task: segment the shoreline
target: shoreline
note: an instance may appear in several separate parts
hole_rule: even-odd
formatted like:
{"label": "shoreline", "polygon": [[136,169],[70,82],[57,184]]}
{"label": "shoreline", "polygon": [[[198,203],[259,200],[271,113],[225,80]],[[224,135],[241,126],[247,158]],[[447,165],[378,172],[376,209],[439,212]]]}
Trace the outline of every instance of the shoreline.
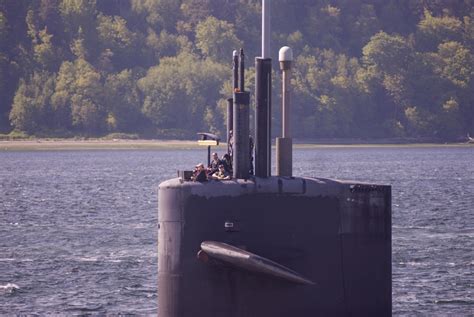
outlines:
{"label": "shoreline", "polygon": [[[169,140],[137,140],[115,139],[111,140],[97,139],[82,140],[72,139],[36,139],[32,140],[0,140],[0,151],[56,150],[149,150],[172,149],[203,149],[207,148],[199,145],[198,146],[197,141]],[[370,148],[385,147],[389,148],[406,147],[469,147],[474,146],[472,143],[355,143],[351,143],[325,142],[325,143],[297,141],[292,145],[296,149],[329,148]],[[222,143],[218,146],[211,147],[222,150],[227,148],[226,143]]]}
{"label": "shoreline", "polygon": [[196,149],[201,147],[194,141],[168,140],[134,140],[116,139],[112,140],[94,139],[85,140],[69,139],[35,139],[33,140],[16,140],[0,141],[0,151],[43,150],[115,150],[164,149]]}

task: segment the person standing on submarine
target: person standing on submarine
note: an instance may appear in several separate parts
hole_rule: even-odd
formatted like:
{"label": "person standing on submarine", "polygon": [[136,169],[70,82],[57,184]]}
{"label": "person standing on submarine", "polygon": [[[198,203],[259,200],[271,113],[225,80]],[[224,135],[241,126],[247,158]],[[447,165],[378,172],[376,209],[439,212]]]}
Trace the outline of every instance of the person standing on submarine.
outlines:
{"label": "person standing on submarine", "polygon": [[203,163],[198,163],[200,164],[197,164],[193,173],[192,180],[195,181],[200,182],[204,182],[208,180],[207,174]]}
{"label": "person standing on submarine", "polygon": [[208,174],[211,175],[215,173],[219,170],[219,165],[221,164],[221,160],[219,158],[217,153],[215,152],[213,153],[212,154],[212,159],[209,166],[208,167]]}
{"label": "person standing on submarine", "polygon": [[226,171],[230,173],[232,173],[232,169],[231,156],[227,153],[225,153],[221,159],[221,162],[224,166]]}

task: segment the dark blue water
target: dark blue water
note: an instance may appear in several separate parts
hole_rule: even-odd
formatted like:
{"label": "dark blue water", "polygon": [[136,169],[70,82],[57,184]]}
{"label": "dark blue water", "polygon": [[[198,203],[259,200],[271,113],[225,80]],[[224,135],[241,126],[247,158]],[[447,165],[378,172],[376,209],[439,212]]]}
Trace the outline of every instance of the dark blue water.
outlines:
{"label": "dark blue water", "polygon": [[[205,152],[197,150],[161,150],[151,151],[125,150],[121,151],[52,151],[0,152],[0,314],[122,314],[155,315],[157,308],[157,186],[161,181],[175,176],[177,169],[187,169],[205,159]],[[474,306],[472,295],[474,259],[474,147],[425,147],[377,148],[341,148],[294,150],[295,175],[325,177],[391,184],[393,196],[393,315],[463,316],[472,315]]]}

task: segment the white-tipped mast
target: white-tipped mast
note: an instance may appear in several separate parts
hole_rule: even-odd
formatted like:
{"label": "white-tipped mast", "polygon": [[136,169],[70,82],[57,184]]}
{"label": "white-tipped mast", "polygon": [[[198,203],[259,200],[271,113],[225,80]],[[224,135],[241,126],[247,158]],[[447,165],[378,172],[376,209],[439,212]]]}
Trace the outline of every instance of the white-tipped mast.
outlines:
{"label": "white-tipped mast", "polygon": [[262,58],[270,58],[270,40],[271,36],[270,23],[270,1],[272,0],[262,0]]}
{"label": "white-tipped mast", "polygon": [[280,68],[282,72],[282,137],[276,139],[276,159],[277,175],[291,177],[292,175],[292,142],[290,124],[290,112],[291,74],[291,69],[293,58],[293,53],[291,47],[283,46],[279,52],[279,58]]}
{"label": "white-tipped mast", "polygon": [[271,177],[271,87],[272,61],[270,57],[270,10],[271,0],[262,0],[262,53],[261,57],[256,57],[255,62],[255,175],[258,177]]}

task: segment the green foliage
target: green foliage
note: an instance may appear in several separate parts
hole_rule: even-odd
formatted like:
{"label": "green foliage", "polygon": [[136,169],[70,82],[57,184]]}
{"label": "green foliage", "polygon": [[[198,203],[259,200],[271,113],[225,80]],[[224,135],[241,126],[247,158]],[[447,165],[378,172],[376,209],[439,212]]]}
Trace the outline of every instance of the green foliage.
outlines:
{"label": "green foliage", "polygon": [[59,5],[59,9],[64,25],[68,28],[69,32],[74,33],[81,27],[86,30],[87,30],[94,26],[95,17],[97,12],[96,11],[96,0],[62,0]]}
{"label": "green foliage", "polygon": [[105,130],[105,123],[106,113],[103,104],[103,86],[101,82],[101,75],[93,66],[83,59],[78,58],[74,63],[68,62],[64,62],[61,66],[57,78],[55,90],[51,100],[52,106],[56,117],[55,120],[58,128],[71,128],[83,133],[97,133]]}
{"label": "green foliage", "polygon": [[22,140],[30,138],[30,136],[24,132],[23,131],[13,130],[7,135],[5,139],[10,140]]}
{"label": "green foliage", "polygon": [[189,33],[193,31],[198,23],[204,20],[208,17],[212,15],[212,11],[211,0],[184,0],[181,5],[180,9],[184,18],[183,20],[178,22],[178,29],[182,32]]}
{"label": "green foliage", "polygon": [[294,74],[295,98],[295,104],[300,105],[310,104],[311,107],[300,106],[296,110],[296,122],[303,122],[301,126],[296,126],[296,134],[300,136],[308,135],[318,135],[322,137],[340,137],[348,134],[351,130],[360,135],[363,131],[352,128],[362,117],[355,116],[355,111],[359,110],[359,116],[367,113],[366,109],[360,109],[360,105],[363,101],[363,94],[357,86],[356,77],[361,68],[356,59],[351,59],[343,54],[337,54],[331,50],[317,50],[309,55],[302,55],[297,58]]}
{"label": "green foliage", "polygon": [[53,36],[52,34],[48,34],[47,27],[38,33],[38,42],[33,48],[35,59],[44,69],[53,68],[53,70],[56,66],[57,57],[57,53],[55,49],[52,44],[51,40]]}
{"label": "green foliage", "polygon": [[413,62],[413,50],[404,38],[398,35],[390,35],[384,32],[380,32],[374,35],[363,49],[363,62],[369,67],[375,68],[377,72],[380,72],[389,75],[394,75],[402,73],[406,73],[408,68]]}
{"label": "green foliage", "polygon": [[20,84],[14,98],[13,105],[10,115],[10,119],[12,123],[17,129],[28,133],[32,133],[38,130],[44,129],[47,125],[50,113],[50,99],[54,90],[55,78],[48,73],[45,72],[41,73],[35,73],[30,77],[28,81],[21,80]]}
{"label": "green foliage", "polygon": [[210,108],[213,115],[217,115],[216,102],[219,98],[219,89],[215,89],[227,78],[228,72],[226,67],[209,59],[200,60],[197,56],[184,52],[176,57],[163,58],[158,66],[150,68],[145,77],[138,81],[138,86],[144,95],[143,112],[159,129],[173,129],[179,127],[184,127],[193,132],[209,129],[209,118],[207,124],[203,121],[206,114],[206,108]]}
{"label": "green foliage", "polygon": [[317,47],[330,48],[340,50],[341,46],[341,36],[342,31],[341,24],[341,9],[335,5],[327,4],[318,4],[311,6],[309,10],[308,22],[306,26],[306,32],[309,34],[313,34],[311,43],[317,44]]}
{"label": "green foliage", "polygon": [[116,69],[120,69],[124,66],[133,66],[134,64],[137,53],[137,49],[139,42],[138,35],[128,29],[126,20],[119,16],[105,16],[100,13],[97,19],[98,23],[97,29],[99,41],[102,45],[104,49],[111,53],[111,59]]}
{"label": "green foliage", "polygon": [[3,12],[0,11],[0,43],[4,43],[7,31],[7,20]]}
{"label": "green foliage", "polygon": [[474,67],[474,61],[473,56],[469,50],[460,43],[456,42],[446,42],[439,45],[437,55],[439,63],[434,70],[441,78],[445,78],[452,82],[453,84],[462,88],[467,88],[473,75]]}
{"label": "green foliage", "polygon": [[427,10],[425,10],[423,18],[418,25],[417,36],[418,46],[423,50],[427,50],[432,51],[440,44],[447,41],[460,41],[462,37],[462,22],[458,18],[450,16],[435,17]]}
{"label": "green foliage", "polygon": [[86,47],[84,36],[82,29],[82,27],[79,27],[78,32],[76,38],[72,40],[70,47],[71,52],[78,58],[82,59],[86,59],[89,55],[88,49]]}
{"label": "green foliage", "polygon": [[181,51],[191,51],[192,43],[190,43],[186,36],[179,36],[168,33],[166,30],[162,30],[159,34],[155,33],[152,29],[148,29],[148,35],[146,41],[147,46],[149,47],[154,58],[155,63],[158,62],[161,57],[172,56],[176,56]]}
{"label": "green foliage", "polygon": [[[247,56],[246,88],[254,91],[253,56],[260,56],[260,0],[30,0],[16,1],[0,0],[0,132],[7,133],[13,129],[37,135],[102,135],[108,133],[118,137],[123,133],[168,138],[195,138],[194,133],[201,130],[223,133],[226,113],[226,100],[232,93],[230,62],[233,50],[243,47]],[[273,134],[280,133],[280,78],[276,61],[279,46],[290,45],[295,55],[293,77],[293,133],[298,137],[430,137],[456,139],[469,133],[474,136],[474,9],[471,1],[412,0],[408,1],[316,1],[272,0],[272,57],[274,61],[273,92]]]}
{"label": "green foliage", "polygon": [[412,131],[409,132],[422,136],[433,136],[434,131],[433,127],[435,124],[436,116],[432,113],[427,110],[418,108],[416,107],[407,107],[405,110],[405,115],[407,119],[408,123],[408,129]]}
{"label": "green foliage", "polygon": [[10,70],[9,60],[4,54],[0,53],[0,95],[5,97],[0,99],[0,132],[6,132],[8,124],[8,114],[11,109],[9,102],[12,101],[7,97],[9,93],[8,85],[11,75],[9,74]]}
{"label": "green foliage", "polygon": [[360,53],[360,48],[364,46],[370,39],[374,35],[381,29],[381,23],[378,18],[375,9],[374,5],[368,4],[364,4],[361,8],[359,15],[353,24],[353,26],[350,30],[350,47],[354,47],[354,54],[359,55]]}
{"label": "green foliage", "polygon": [[119,73],[108,75],[104,86],[105,94],[105,104],[108,105],[108,113],[107,120],[108,130],[113,131],[118,131],[131,132],[136,131],[141,122],[143,122],[143,117],[141,111],[141,97],[135,80],[136,76],[132,70],[125,70]]}
{"label": "green foliage", "polygon": [[235,34],[233,25],[225,21],[219,20],[211,16],[197,25],[196,30],[196,45],[206,57],[210,57],[217,61],[223,62],[229,59],[229,49],[236,49],[241,48],[242,44]]}
{"label": "green foliage", "polygon": [[174,30],[176,23],[177,15],[180,10],[180,1],[172,0],[131,0],[131,6],[133,11],[145,17],[146,22],[155,29],[165,29],[170,31]]}
{"label": "green foliage", "polygon": [[97,19],[96,0],[62,0],[59,5],[59,11],[66,34],[66,38],[69,42],[69,47],[72,54],[79,58],[89,60],[95,58],[98,54],[98,41],[96,28],[97,24]]}

